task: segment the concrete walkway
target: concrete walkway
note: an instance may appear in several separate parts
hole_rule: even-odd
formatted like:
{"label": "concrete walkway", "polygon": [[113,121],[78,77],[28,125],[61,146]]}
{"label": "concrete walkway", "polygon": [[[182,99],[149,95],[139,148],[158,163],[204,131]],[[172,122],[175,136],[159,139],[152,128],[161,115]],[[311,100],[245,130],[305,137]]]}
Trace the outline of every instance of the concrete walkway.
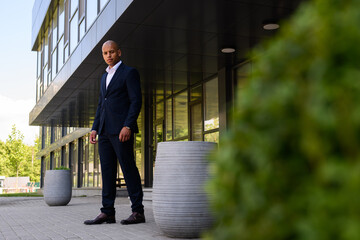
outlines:
{"label": "concrete walkway", "polygon": [[84,220],[93,218],[100,213],[101,197],[78,197],[72,198],[71,202],[66,206],[56,207],[49,207],[44,201],[42,197],[0,197],[0,239],[12,240],[19,239],[35,239],[39,240],[52,239],[118,239],[129,240],[169,239],[176,239],[166,237],[156,225],[154,220],[151,201],[144,201],[146,221],[144,224],[129,225],[125,226],[120,224],[121,219],[127,218],[130,214],[130,201],[126,198],[116,198],[116,215],[117,223],[113,224],[105,224],[88,226],[83,224]]}

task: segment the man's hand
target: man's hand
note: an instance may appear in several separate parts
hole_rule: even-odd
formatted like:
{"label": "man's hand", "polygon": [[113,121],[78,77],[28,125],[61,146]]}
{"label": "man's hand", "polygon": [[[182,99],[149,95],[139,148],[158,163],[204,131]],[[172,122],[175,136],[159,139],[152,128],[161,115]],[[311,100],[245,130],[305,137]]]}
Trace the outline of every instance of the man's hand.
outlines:
{"label": "man's hand", "polygon": [[120,132],[119,137],[120,142],[124,142],[129,140],[131,136],[131,130],[125,127],[124,126]]}
{"label": "man's hand", "polygon": [[89,139],[91,144],[96,144],[97,142],[96,138],[97,136],[97,131],[93,130],[92,130],[90,134],[90,139]]}

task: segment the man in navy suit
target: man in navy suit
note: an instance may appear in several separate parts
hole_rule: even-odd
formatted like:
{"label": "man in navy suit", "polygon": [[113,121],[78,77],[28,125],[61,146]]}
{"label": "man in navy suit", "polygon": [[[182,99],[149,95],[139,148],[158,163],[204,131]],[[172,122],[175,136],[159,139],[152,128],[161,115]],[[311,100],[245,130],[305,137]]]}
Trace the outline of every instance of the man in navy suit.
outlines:
{"label": "man in navy suit", "polygon": [[116,193],[117,160],[119,161],[126,183],[129,196],[132,203],[132,213],[129,218],[121,221],[122,224],[132,224],[145,222],[144,209],[142,204],[143,194],[139,172],[134,159],[134,133],[138,133],[137,119],[140,112],[142,101],[142,97],[140,85],[140,77],[137,70],[124,64],[120,59],[121,51],[118,46],[114,41],[109,40],[104,43],[102,47],[102,51],[103,57],[108,66],[104,74],[101,79],[100,96],[95,118],[90,136],[90,144],[96,144],[98,134],[99,149],[102,177],[102,204],[101,213],[94,220],[86,220],[84,223],[88,225],[105,223],[116,223],[114,204]]}

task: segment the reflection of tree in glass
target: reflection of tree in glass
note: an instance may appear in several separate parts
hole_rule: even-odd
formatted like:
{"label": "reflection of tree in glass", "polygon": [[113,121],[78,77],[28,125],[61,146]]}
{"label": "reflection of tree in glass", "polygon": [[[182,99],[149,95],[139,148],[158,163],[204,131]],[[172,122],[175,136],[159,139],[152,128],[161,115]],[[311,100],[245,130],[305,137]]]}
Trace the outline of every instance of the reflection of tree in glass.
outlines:
{"label": "reflection of tree in glass", "polygon": [[205,135],[204,139],[206,140],[204,141],[210,142],[214,142],[219,143],[219,132],[213,132],[215,133],[210,133]]}
{"label": "reflection of tree in glass", "polygon": [[207,120],[205,122],[205,130],[210,130],[215,129],[219,127],[219,117],[215,117],[217,118],[211,118],[213,119]]}
{"label": "reflection of tree in glass", "polygon": [[140,130],[138,134],[137,132],[135,136],[136,140],[136,146],[134,147],[138,148],[141,147],[141,139],[142,135],[141,137],[141,132]]}

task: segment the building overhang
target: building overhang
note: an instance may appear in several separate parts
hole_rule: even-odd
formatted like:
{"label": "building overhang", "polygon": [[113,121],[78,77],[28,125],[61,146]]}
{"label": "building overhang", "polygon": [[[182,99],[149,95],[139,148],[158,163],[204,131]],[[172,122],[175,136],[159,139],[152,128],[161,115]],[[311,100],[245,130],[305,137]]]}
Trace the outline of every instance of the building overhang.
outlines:
{"label": "building overhang", "polygon": [[[276,18],[280,20],[289,16],[297,7],[301,0],[280,0],[272,1],[250,0],[217,0],[197,1],[189,0],[175,1],[149,0],[119,1],[111,0],[91,28],[86,34],[70,57],[31,112],[29,120],[30,125],[58,125],[78,127],[89,127],[93,120],[97,105],[100,78],[106,68],[101,55],[101,46],[104,41],[111,39],[118,42],[122,51],[122,61],[128,65],[136,67],[140,72],[143,92],[145,93],[153,89],[162,88],[172,80],[174,85],[187,85],[217,74],[218,70],[226,66],[230,66],[246,59],[248,51],[259,42],[272,36],[274,32],[263,29],[263,20]],[[232,53],[222,53],[222,48],[232,48],[236,51]]]}

